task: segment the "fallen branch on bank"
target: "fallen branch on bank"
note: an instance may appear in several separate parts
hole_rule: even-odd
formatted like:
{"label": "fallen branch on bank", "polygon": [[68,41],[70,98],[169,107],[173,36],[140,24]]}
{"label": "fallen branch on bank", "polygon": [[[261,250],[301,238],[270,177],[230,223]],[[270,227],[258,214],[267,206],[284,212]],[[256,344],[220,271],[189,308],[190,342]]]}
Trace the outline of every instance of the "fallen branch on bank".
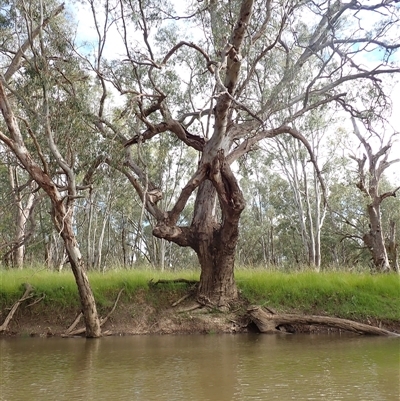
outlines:
{"label": "fallen branch on bank", "polygon": [[0,332],[6,331],[10,322],[12,319],[19,306],[26,300],[32,298],[33,287],[30,284],[26,283],[23,285],[25,286],[25,290],[23,296],[16,302],[15,302],[2,325],[0,327]]}
{"label": "fallen branch on bank", "polygon": [[68,328],[65,333],[66,336],[70,335],[80,321],[83,316],[83,314],[84,313],[80,312],[79,313],[73,322]]}
{"label": "fallen branch on bank", "polygon": [[175,307],[176,306],[187,299],[191,297],[192,294],[190,293],[185,295],[184,296],[177,300],[178,301],[173,302],[171,306]]}
{"label": "fallen branch on bank", "polygon": [[[86,329],[85,328],[81,328],[73,331],[73,330],[79,322],[83,316],[83,312],[80,312],[71,325],[62,336],[63,337],[68,337],[78,335],[85,333]],[[100,323],[100,327],[102,327],[108,320],[112,314],[115,310],[118,303],[121,295],[123,291],[123,287],[119,292],[112,308],[105,318],[101,319]],[[108,335],[108,333],[103,333],[103,335]]]}
{"label": "fallen branch on bank", "polygon": [[248,308],[248,313],[251,319],[262,333],[283,333],[280,329],[281,326],[290,325],[320,325],[352,332],[359,334],[387,336],[396,336],[400,337],[400,334],[376,327],[346,319],[323,316],[284,314],[275,314],[270,311],[267,311],[260,306],[252,306]]}
{"label": "fallen branch on bank", "polygon": [[181,283],[189,285],[196,285],[200,282],[196,280],[189,280],[182,278],[178,279],[174,279],[168,280],[164,279],[160,279],[154,282],[152,278],[148,283],[150,287],[155,287],[156,285],[163,284],[177,284]]}
{"label": "fallen branch on bank", "polygon": [[101,319],[101,321],[100,326],[104,325],[108,320],[109,318],[115,310],[121,295],[124,289],[122,288],[119,292],[113,306],[111,310],[104,319]]}

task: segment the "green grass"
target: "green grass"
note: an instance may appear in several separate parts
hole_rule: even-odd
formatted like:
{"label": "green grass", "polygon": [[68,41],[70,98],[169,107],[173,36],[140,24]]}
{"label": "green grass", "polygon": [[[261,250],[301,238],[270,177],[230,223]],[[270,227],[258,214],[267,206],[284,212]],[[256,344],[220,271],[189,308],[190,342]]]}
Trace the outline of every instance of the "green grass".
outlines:
{"label": "green grass", "polygon": [[350,318],[367,318],[371,317],[383,319],[400,320],[400,285],[399,276],[395,274],[385,275],[376,275],[340,272],[319,273],[313,272],[286,273],[268,272],[257,270],[238,270],[236,274],[236,281],[243,294],[251,303],[264,305],[283,310],[296,310],[305,313],[317,313]]}
{"label": "green grass", "polygon": [[[0,270],[0,309],[8,307],[22,295],[24,283],[29,283],[34,287],[36,295],[45,295],[43,303],[58,307],[79,306],[79,298],[77,289],[73,275],[71,271],[56,272],[43,269],[23,269],[21,270]],[[187,271],[174,274],[170,272],[161,272],[153,270],[129,270],[122,269],[118,270],[112,270],[103,274],[99,272],[89,272],[89,279],[97,302],[99,306],[108,306],[113,303],[116,295],[120,289],[124,288],[123,299],[128,300],[140,290],[147,292],[147,296],[154,298],[155,295],[151,294],[147,291],[149,280],[184,278],[191,280],[198,280],[199,274],[192,271]],[[179,288],[185,288],[179,285],[168,286],[170,291]]]}
{"label": "green grass", "polygon": [[[400,321],[400,283],[398,275],[373,275],[361,273],[331,272],[318,273],[308,271],[292,273],[273,272],[259,269],[238,269],[235,274],[236,280],[241,293],[250,303],[269,306],[280,311],[295,311],[303,313],[321,314],[358,319],[376,318]],[[112,305],[119,290],[123,288],[122,302],[131,302],[140,291],[144,300],[156,307],[168,298],[178,299],[186,290],[186,285],[162,285],[150,290],[148,284],[150,280],[184,278],[190,280],[198,280],[200,272],[190,271],[182,271],[178,273],[162,272],[151,270],[119,270],[109,270],[104,274],[96,272],[89,273],[89,278],[99,307]],[[24,269],[22,270],[0,270],[0,308],[3,310],[10,307],[21,295],[23,291],[22,285],[26,282],[33,286],[37,295],[46,294],[42,302],[46,306],[57,307],[79,307],[79,299],[73,275],[70,271],[54,272],[43,269]]]}

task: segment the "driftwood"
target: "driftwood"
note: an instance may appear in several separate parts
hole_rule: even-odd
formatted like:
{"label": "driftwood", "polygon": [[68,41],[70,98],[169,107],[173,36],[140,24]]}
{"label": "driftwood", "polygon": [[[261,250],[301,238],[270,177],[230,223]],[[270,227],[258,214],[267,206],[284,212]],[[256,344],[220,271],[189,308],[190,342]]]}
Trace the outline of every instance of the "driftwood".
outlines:
{"label": "driftwood", "polygon": [[[81,328],[73,331],[73,330],[79,322],[83,316],[83,312],[80,312],[74,321],[62,336],[63,337],[69,337],[82,334],[85,333],[86,329],[85,328]],[[107,322],[109,318],[115,310],[121,295],[123,291],[123,287],[119,292],[112,308],[105,318],[101,319],[100,323],[100,327],[101,327]],[[102,335],[109,335],[109,332],[104,332],[106,333],[102,333]]]}
{"label": "driftwood", "polygon": [[262,333],[282,333],[279,326],[292,325],[318,325],[330,327],[361,334],[387,336],[400,336],[400,334],[372,326],[345,319],[323,316],[284,314],[275,314],[265,310],[260,306],[252,306],[248,308],[248,313],[251,319]]}
{"label": "driftwood", "polygon": [[0,328],[0,332],[6,331],[10,322],[12,319],[19,306],[26,300],[32,297],[31,293],[33,292],[33,288],[30,284],[26,283],[24,284],[25,288],[25,291],[22,297],[16,302],[15,302]]}

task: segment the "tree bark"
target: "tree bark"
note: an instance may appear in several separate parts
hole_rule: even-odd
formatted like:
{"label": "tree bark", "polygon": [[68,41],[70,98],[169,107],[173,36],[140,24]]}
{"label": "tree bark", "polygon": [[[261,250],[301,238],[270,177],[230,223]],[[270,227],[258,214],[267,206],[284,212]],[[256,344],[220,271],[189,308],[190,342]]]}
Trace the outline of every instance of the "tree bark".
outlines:
{"label": "tree bark", "polygon": [[65,247],[78,289],[82,308],[82,312],[84,316],[86,329],[86,337],[91,338],[96,338],[101,336],[101,329],[95,299],[91,289],[77,241],[73,231],[72,218],[72,214],[65,210],[63,203],[53,203],[53,218],[56,226],[64,242]]}
{"label": "tree bark", "polygon": [[369,232],[364,235],[363,240],[365,244],[371,252],[374,265],[379,271],[386,272],[390,270],[389,262],[382,231],[380,213],[380,203],[375,202],[368,205],[367,208],[370,224],[370,228]]}

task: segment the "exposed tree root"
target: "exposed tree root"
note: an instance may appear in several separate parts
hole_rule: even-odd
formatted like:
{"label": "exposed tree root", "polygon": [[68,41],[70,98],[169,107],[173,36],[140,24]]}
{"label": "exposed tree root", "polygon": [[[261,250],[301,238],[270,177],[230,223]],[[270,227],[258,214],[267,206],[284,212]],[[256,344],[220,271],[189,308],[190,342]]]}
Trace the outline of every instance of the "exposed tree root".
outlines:
{"label": "exposed tree root", "polygon": [[184,308],[178,310],[178,313],[183,313],[192,311],[198,309],[203,308],[204,306],[197,302],[194,302],[194,303]]}
{"label": "exposed tree root", "polygon": [[[83,316],[83,312],[80,312],[74,321],[71,325],[62,336],[63,337],[68,337],[80,335],[84,333],[85,333],[86,329],[85,328],[81,328],[73,331],[73,330],[79,322]],[[108,320],[112,314],[115,310],[118,303],[121,295],[123,291],[123,287],[119,292],[112,308],[105,318],[101,319],[100,322],[100,327],[102,327]],[[105,335],[110,335],[109,331],[102,333],[103,337]]]}
{"label": "exposed tree root", "polygon": [[284,314],[275,314],[267,311],[260,306],[252,306],[248,308],[248,313],[251,319],[262,333],[282,333],[279,326],[292,325],[318,325],[330,327],[361,334],[387,336],[396,336],[400,337],[400,334],[372,326],[345,319],[331,317],[306,315]]}
{"label": "exposed tree root", "polygon": [[6,331],[10,322],[12,319],[19,306],[26,300],[32,298],[33,287],[30,284],[26,283],[24,284],[25,288],[25,291],[22,297],[16,302],[15,302],[0,328],[0,332]]}

